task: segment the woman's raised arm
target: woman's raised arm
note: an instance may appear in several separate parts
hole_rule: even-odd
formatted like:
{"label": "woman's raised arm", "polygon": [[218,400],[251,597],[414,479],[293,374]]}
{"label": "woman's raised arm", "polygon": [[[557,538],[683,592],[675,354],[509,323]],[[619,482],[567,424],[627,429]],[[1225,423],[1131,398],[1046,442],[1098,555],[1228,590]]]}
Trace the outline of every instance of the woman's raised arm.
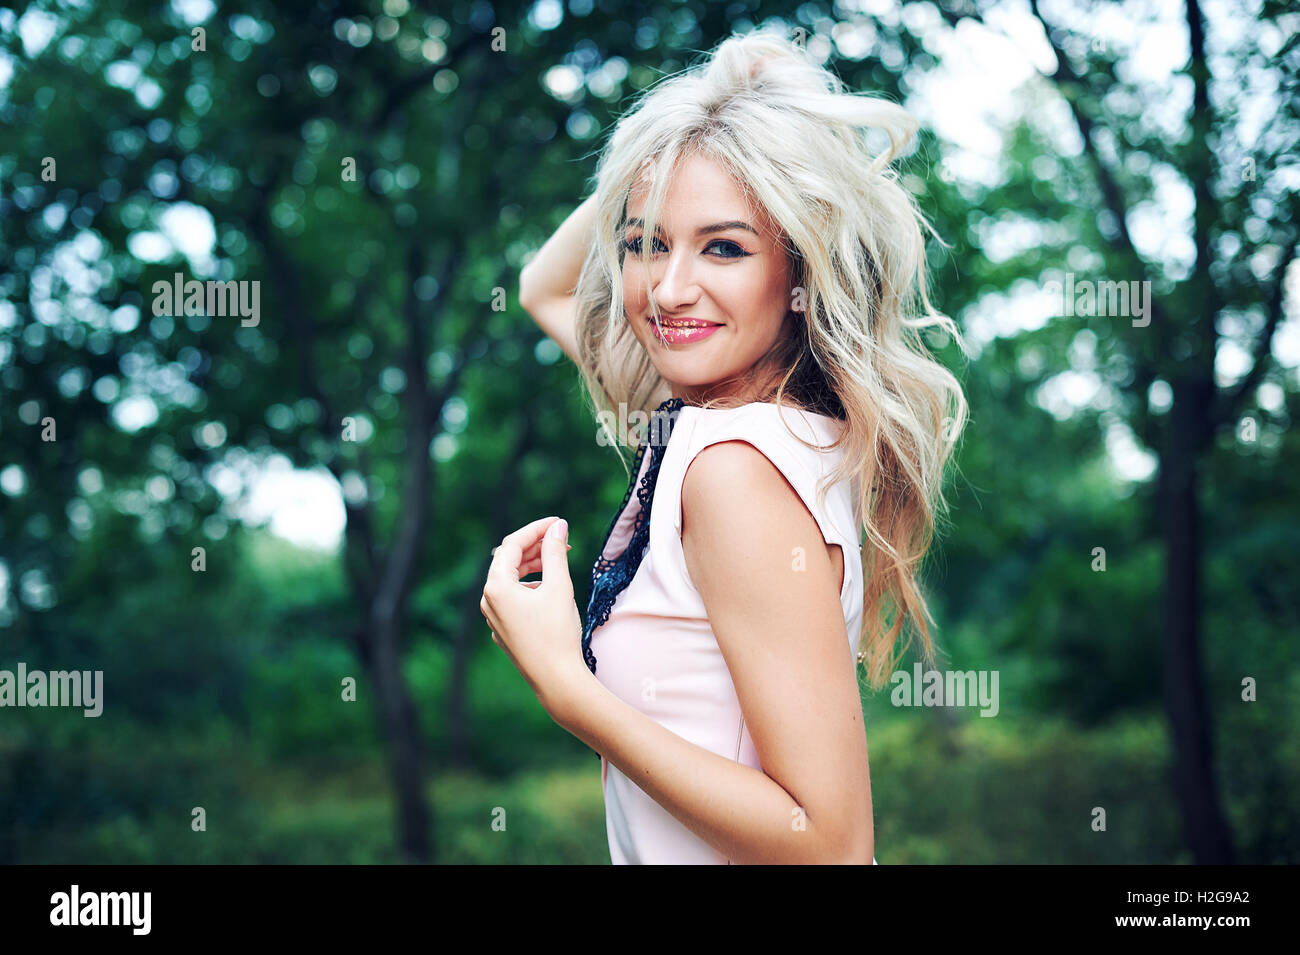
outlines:
{"label": "woman's raised arm", "polygon": [[520,272],[519,303],[546,334],[556,342],[571,360],[577,362],[577,347],[575,330],[577,307],[574,295],[576,284],[593,237],[595,212],[595,194],[581,202]]}

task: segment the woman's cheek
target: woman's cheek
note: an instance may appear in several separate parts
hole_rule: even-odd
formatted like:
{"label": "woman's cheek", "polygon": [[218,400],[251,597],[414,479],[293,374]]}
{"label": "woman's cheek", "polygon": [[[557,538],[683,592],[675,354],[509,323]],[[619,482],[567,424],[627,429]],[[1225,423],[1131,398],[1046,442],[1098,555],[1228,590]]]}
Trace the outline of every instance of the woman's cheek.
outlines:
{"label": "woman's cheek", "polygon": [[625,304],[629,314],[640,314],[646,306],[644,289],[639,279],[629,274],[625,271],[623,277],[623,283]]}

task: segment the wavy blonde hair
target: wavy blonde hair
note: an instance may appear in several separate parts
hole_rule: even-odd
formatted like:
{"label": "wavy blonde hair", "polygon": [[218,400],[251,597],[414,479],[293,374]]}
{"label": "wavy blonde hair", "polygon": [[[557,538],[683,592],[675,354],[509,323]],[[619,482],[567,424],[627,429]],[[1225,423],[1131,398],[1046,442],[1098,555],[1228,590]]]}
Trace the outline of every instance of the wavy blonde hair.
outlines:
{"label": "wavy blonde hair", "polygon": [[[795,292],[802,290],[803,311],[792,309],[795,333],[777,342],[744,378],[760,388],[759,398],[828,415],[844,422],[845,457],[829,481],[852,478],[865,584],[859,658],[874,689],[882,688],[896,663],[893,652],[909,619],[921,635],[926,658],[933,659],[929,609],[917,583],[918,568],[933,538],[936,519],[946,513],[941,479],[967,418],[967,403],[957,378],[927,350],[921,336],[928,328],[961,343],[953,320],[935,311],[926,292],[925,229],[937,236],[890,164],[919,128],[911,114],[888,100],[845,91],[841,82],[788,40],[762,32],[728,37],[704,62],[653,86],[619,121],[596,166],[596,230],[576,287],[578,363],[592,409],[602,421],[619,406],[648,415],[670,390],[632,332],[623,304],[621,234],[630,193],[649,162],[652,177],[642,232],[653,236],[672,170],[686,157],[697,153],[718,161],[753,205],[761,204],[783,234]],[[885,153],[873,156],[865,140],[870,129],[883,130],[891,143]],[[644,242],[639,256],[649,270],[651,243]]]}

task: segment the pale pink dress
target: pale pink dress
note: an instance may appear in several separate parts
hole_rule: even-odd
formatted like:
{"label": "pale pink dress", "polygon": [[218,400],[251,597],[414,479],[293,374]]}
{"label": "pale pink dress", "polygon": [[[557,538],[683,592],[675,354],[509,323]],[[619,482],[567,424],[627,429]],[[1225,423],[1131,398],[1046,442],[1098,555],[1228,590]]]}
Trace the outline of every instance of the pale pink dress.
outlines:
{"label": "pale pink dress", "polygon": [[[845,569],[841,598],[850,667],[856,659],[862,614],[863,587],[859,532],[854,522],[854,480],[843,480],[818,501],[818,484],[841,459],[842,448],[823,452],[803,446],[791,433],[826,448],[841,435],[844,424],[833,418],[771,403],[752,403],[732,410],[682,406],[663,454],[651,508],[649,545],[633,579],[616,599],[607,622],[595,630],[590,644],[597,661],[597,678],[621,699],[682,737],[710,751],[761,770],[755,746],[746,727],[731,676],[711,628],[705,606],[687,571],[681,538],[681,487],[688,465],[705,446],[740,438],[757,448],[781,471],[815,518],[826,542],[841,545]],[[730,864],[731,860],[700,839],[602,756],[602,779],[611,862],[615,864]],[[634,492],[616,522],[602,556],[612,561],[627,547],[640,504]],[[646,449],[636,487],[647,470],[652,454]]]}

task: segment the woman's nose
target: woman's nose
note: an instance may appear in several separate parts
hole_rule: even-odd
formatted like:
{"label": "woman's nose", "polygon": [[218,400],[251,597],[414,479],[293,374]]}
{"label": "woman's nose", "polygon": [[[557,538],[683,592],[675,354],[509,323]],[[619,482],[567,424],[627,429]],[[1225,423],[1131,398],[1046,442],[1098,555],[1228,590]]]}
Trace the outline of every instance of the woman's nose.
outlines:
{"label": "woman's nose", "polygon": [[674,250],[663,267],[663,271],[657,277],[652,290],[655,297],[664,307],[671,308],[690,302],[698,291],[694,283],[693,266],[693,258],[688,250]]}

